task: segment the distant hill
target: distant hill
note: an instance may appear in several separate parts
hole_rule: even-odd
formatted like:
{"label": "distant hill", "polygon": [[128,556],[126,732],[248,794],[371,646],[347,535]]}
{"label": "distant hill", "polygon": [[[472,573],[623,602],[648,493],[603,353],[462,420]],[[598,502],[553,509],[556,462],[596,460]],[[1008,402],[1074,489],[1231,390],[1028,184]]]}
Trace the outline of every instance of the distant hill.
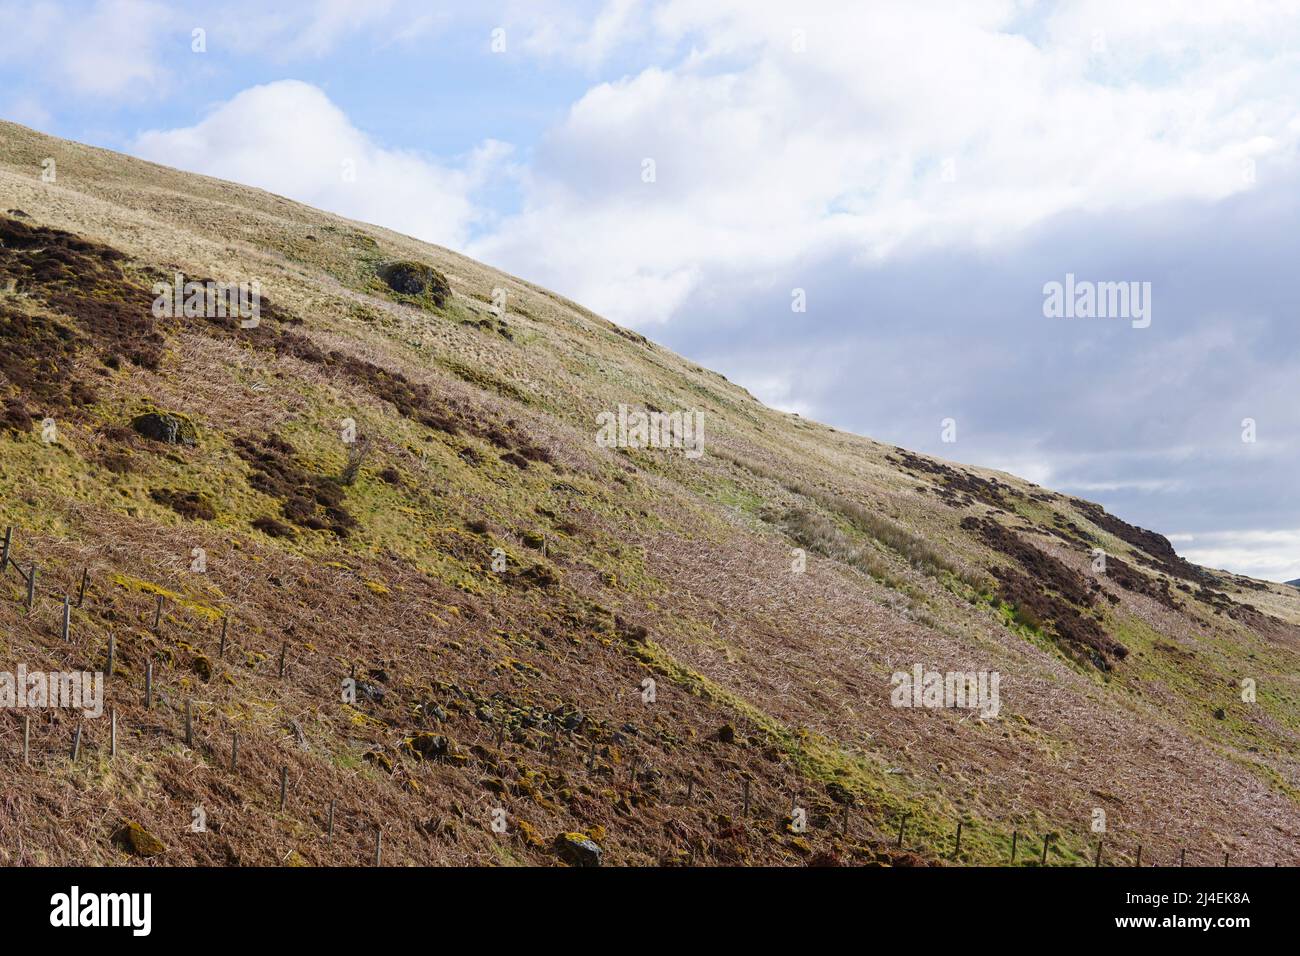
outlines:
{"label": "distant hill", "polygon": [[[1052,863],[1091,862],[1104,809],[1108,863],[1177,861],[1300,865],[1299,595],[1294,588],[1206,570],[1179,558],[1166,539],[1083,501],[1002,473],[930,458],[771,409],[720,376],[551,292],[442,248],[251,189],[55,139],[0,121],[0,534],[14,526],[0,578],[0,671],[112,670],[103,717],[0,711],[0,767],[6,794],[0,864],[359,865],[372,863],[379,825],[385,864],[762,864],[951,862],[957,821],[963,821],[960,863],[1006,863],[1015,830],[1021,854],[1053,832]],[[197,281],[261,283],[260,320],[245,322],[154,302],[178,274]],[[702,450],[644,446],[646,413],[700,412]],[[999,697],[996,717],[945,701],[927,675],[980,672]],[[1246,704],[1239,688],[1248,675],[1260,692]],[[115,708],[118,751],[111,757],[109,707]]]}

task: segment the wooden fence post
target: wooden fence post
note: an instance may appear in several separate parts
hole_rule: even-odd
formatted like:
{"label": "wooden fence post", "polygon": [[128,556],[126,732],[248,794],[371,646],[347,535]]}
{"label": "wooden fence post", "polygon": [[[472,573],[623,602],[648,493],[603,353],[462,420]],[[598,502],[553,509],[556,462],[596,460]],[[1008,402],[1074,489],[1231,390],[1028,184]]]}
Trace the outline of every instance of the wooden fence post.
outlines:
{"label": "wooden fence post", "polygon": [[88,567],[84,568],[79,588],[77,603],[76,607],[81,608],[84,604],[85,596],[89,581],[89,572]]}
{"label": "wooden fence post", "polygon": [[153,662],[150,658],[146,664],[145,687],[145,694],[144,705],[146,709],[151,709],[152,702]]}
{"label": "wooden fence post", "polygon": [[25,715],[24,720],[23,755],[23,761],[24,765],[29,765],[30,741],[31,718],[30,715]]}
{"label": "wooden fence post", "polygon": [[107,655],[107,671],[105,677],[106,681],[112,678],[114,671],[115,649],[115,634],[110,631]]}
{"label": "wooden fence post", "polygon": [[26,607],[29,614],[34,606],[35,601],[36,589],[37,566],[34,560],[30,565],[29,572],[27,579],[27,586]]}
{"label": "wooden fence post", "polygon": [[116,757],[117,753],[117,743],[118,737],[116,708],[110,708],[110,722],[111,726],[110,747],[110,757]]}
{"label": "wooden fence post", "polygon": [[1018,830],[1013,830],[1013,837],[1011,847],[1011,862],[1014,863],[1016,858],[1018,837]]}
{"label": "wooden fence post", "polygon": [[284,676],[285,672],[287,649],[287,642],[283,642],[279,661],[278,676],[282,679]]}
{"label": "wooden fence post", "polygon": [[1043,840],[1043,844],[1041,860],[1041,865],[1046,866],[1048,850],[1050,839],[1050,835],[1045,834]]}
{"label": "wooden fence post", "polygon": [[62,622],[61,632],[62,640],[66,642],[70,641],[70,634],[71,600],[70,596],[65,594],[63,601]]}
{"label": "wooden fence post", "polygon": [[187,698],[185,704],[185,742],[187,747],[193,747],[192,720],[192,699]]}
{"label": "wooden fence post", "polygon": [[376,824],[375,835],[375,842],[374,865],[377,867],[381,866],[382,854],[382,829]]}
{"label": "wooden fence post", "polygon": [[958,859],[960,853],[962,830],[963,825],[962,821],[958,821],[956,832],[955,847],[953,855],[954,860]]}
{"label": "wooden fence post", "polygon": [[71,759],[73,763],[77,762],[79,756],[82,728],[80,720],[75,729],[71,749]]}
{"label": "wooden fence post", "polygon": [[1186,851],[1185,847],[1180,850],[1180,859],[1179,866],[1181,867],[1185,866]]}
{"label": "wooden fence post", "polygon": [[1103,840],[1099,838],[1097,846],[1095,859],[1094,863],[1094,867],[1100,867],[1103,850]]}
{"label": "wooden fence post", "polygon": [[0,574],[3,574],[7,569],[10,560],[10,556],[12,540],[13,527],[7,525],[3,540],[2,552],[0,552]]}
{"label": "wooden fence post", "polygon": [[1141,868],[1142,845],[1139,844],[1137,848],[1135,862],[1135,867]]}
{"label": "wooden fence post", "polygon": [[163,605],[164,600],[162,595],[157,595],[155,609],[155,614],[152,629],[155,633],[159,632],[161,624]]}

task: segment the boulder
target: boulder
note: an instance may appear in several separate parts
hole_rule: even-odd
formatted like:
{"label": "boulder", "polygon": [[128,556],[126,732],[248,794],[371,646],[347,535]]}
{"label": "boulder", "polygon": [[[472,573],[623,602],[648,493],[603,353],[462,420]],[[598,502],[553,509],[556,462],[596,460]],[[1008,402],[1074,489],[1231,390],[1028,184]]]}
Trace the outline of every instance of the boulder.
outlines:
{"label": "boulder", "polygon": [[158,412],[150,412],[138,416],[132,420],[131,425],[134,430],[145,437],[157,441],[173,445],[195,446],[198,442],[197,428],[189,418],[178,413]]}
{"label": "boulder", "polygon": [[554,850],[561,859],[575,867],[597,867],[601,865],[603,852],[599,846],[584,834],[568,832],[557,835],[553,843]]}
{"label": "boulder", "polygon": [[136,856],[143,857],[152,857],[165,852],[166,847],[159,839],[148,832],[139,824],[133,821],[125,821],[112,838],[121,848]]}
{"label": "boulder", "polygon": [[447,279],[435,269],[422,263],[407,261],[400,261],[387,264],[380,271],[380,276],[390,289],[401,295],[430,299],[435,306],[443,306],[450,296],[451,290]]}

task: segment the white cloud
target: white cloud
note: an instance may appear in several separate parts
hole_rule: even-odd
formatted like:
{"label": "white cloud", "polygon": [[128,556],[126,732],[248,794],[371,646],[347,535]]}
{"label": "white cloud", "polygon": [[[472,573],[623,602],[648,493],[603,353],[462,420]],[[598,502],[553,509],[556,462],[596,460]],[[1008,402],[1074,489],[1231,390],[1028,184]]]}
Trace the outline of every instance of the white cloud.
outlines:
{"label": "white cloud", "polygon": [[1206,567],[1230,569],[1238,573],[1264,579],[1283,582],[1300,578],[1300,529],[1270,531],[1229,531],[1191,534],[1187,533],[1169,536],[1171,541],[1177,541],[1179,553],[1191,561]]}
{"label": "white cloud", "polygon": [[[539,148],[523,210],[470,251],[560,289],[619,320],[639,324],[670,319],[701,287],[826,254],[876,261],[907,248],[953,244],[991,246],[1061,212],[1121,212],[1167,200],[1212,202],[1250,188],[1261,163],[1290,154],[1300,137],[1296,117],[1300,70],[1291,52],[1298,30],[1294,4],[1221,4],[1180,22],[1177,5],[1145,5],[1138,28],[1124,18],[1130,6],[1096,1],[1061,11],[1008,2],[844,5],[726,0],[705,4],[669,0],[650,16],[657,40],[690,49],[672,66],[656,66],[588,90]],[[655,276],[671,284],[674,294],[645,299]],[[657,183],[641,182],[641,161],[656,160]],[[569,43],[575,64],[589,59],[582,43]],[[791,48],[795,28],[807,37],[803,53]]]}
{"label": "white cloud", "polygon": [[159,46],[163,35],[173,22],[173,14],[167,7],[147,0],[100,0],[90,7],[49,2],[33,4],[0,3],[0,59],[10,65],[24,63],[32,70],[48,76],[68,92],[106,98],[157,97],[162,91],[169,77],[159,62]]}
{"label": "white cloud", "polygon": [[380,224],[427,241],[463,248],[473,225],[481,218],[471,194],[502,168],[510,148],[496,141],[486,141],[455,166],[443,165],[414,152],[384,148],[357,129],[320,89],[303,82],[288,80],[246,89],[192,127],[143,133],[131,150],[144,158],[185,169],[248,184],[353,218]]}

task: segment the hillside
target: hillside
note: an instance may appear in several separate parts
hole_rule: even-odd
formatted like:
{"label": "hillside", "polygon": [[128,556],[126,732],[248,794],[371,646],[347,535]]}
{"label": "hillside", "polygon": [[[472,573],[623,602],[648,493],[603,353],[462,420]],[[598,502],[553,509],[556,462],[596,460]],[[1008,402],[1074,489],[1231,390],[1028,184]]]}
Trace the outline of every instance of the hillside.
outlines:
{"label": "hillside", "polygon": [[[103,718],[54,709],[0,713],[0,762],[5,774],[0,861],[11,864],[371,865],[379,827],[384,864],[646,864],[995,863],[1037,861],[1050,834],[1049,863],[1092,862],[1099,835],[1108,861],[1187,862],[1300,863],[1300,595],[1292,588],[1189,565],[1161,538],[1085,502],[1003,474],[932,459],[764,407],[742,388],[547,291],[446,250],[245,187],[178,172],[0,122],[1,527],[12,526],[11,561],[0,578],[0,671],[103,670],[114,647]],[[261,321],[153,315],[153,285],[186,279],[261,283]],[[892,705],[892,675],[917,668],[999,675],[997,717],[966,708]],[[703,414],[703,453],[604,446],[597,417],[620,409]],[[57,181],[42,181],[44,159],[56,160]],[[31,611],[26,576],[37,565]]]}

